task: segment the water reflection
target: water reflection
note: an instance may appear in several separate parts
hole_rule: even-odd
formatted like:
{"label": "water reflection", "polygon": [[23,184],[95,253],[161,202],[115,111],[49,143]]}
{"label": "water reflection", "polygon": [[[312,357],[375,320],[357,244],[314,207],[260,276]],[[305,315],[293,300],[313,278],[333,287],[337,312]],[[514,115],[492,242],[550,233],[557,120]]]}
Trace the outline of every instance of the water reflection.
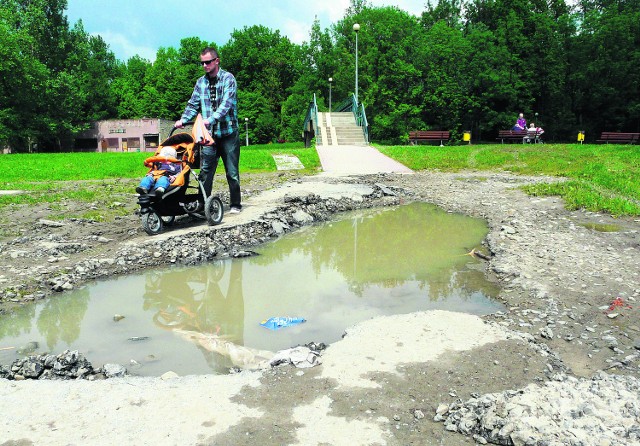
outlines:
{"label": "water reflection", "polygon": [[[313,227],[286,237],[271,245],[265,247],[263,262],[268,263],[279,260],[298,252],[309,258],[314,271],[319,275],[324,268],[334,269],[342,275],[354,293],[361,296],[366,288],[374,285],[389,288],[401,286],[409,281],[417,281],[432,300],[444,299],[452,293],[450,277],[471,259],[466,254],[483,239],[487,232],[487,228],[482,221],[457,214],[448,214],[434,206],[420,203],[403,206],[397,210],[381,209],[369,211],[365,214],[359,213],[350,218],[331,223],[321,228]],[[262,262],[259,257],[254,262]]]}
{"label": "water reflection", "polygon": [[[242,342],[244,326],[244,300],[242,290],[242,261],[229,262],[219,261],[205,268],[197,268],[161,271],[147,275],[145,281],[145,292],[143,298],[143,310],[152,309],[155,313],[152,320],[158,327],[169,330],[180,329],[223,335],[237,342]],[[224,277],[226,268],[229,268],[229,279],[224,293],[221,288],[220,280]]]}
{"label": "water reflection", "polygon": [[[243,259],[226,260],[200,266],[166,268],[99,282],[0,317],[0,363],[7,364],[17,357],[20,346],[38,344],[40,353],[47,351],[58,353],[68,348],[81,350],[97,367],[106,362],[125,363],[133,374],[157,375],[172,369],[180,374],[199,373],[224,373],[233,365],[248,366],[269,356],[270,352],[313,341],[329,343],[339,340],[346,327],[372,317],[431,309],[444,309],[485,315],[503,307],[490,299],[497,294],[497,288],[485,279],[480,261],[465,254],[485,237],[487,229],[482,221],[444,212],[427,204],[413,204],[393,209],[369,210],[348,215],[341,220],[307,228],[260,247],[260,256]],[[307,323],[272,332],[260,326],[260,322],[274,316],[305,317]],[[114,314],[125,315],[124,319],[114,320]]]}
{"label": "water reflection", "polygon": [[[213,370],[233,366],[248,365],[246,360],[238,362],[237,356],[243,352],[240,346],[244,343],[244,301],[242,285],[242,261],[219,261],[206,267],[157,272],[146,276],[143,309],[155,311],[152,319],[157,327],[179,333],[184,339],[192,341],[203,354],[207,362]],[[227,275],[226,293],[221,289],[220,280]]]}
{"label": "water reflection", "polygon": [[2,317],[0,325],[0,339],[11,337],[17,337],[32,330],[32,320],[36,320],[37,329],[44,339],[45,344],[50,350],[61,341],[70,344],[77,340],[80,335],[80,324],[84,317],[88,307],[89,297],[87,290],[81,290],[73,294],[75,299],[49,299],[41,305],[28,305]]}
{"label": "water reflection", "polygon": [[62,341],[70,345],[80,337],[80,324],[84,317],[88,307],[89,301],[89,294],[87,289],[82,289],[75,293],[75,299],[48,299],[43,305],[43,307],[38,316],[37,325],[40,332],[45,338],[47,347],[52,350],[55,345]]}

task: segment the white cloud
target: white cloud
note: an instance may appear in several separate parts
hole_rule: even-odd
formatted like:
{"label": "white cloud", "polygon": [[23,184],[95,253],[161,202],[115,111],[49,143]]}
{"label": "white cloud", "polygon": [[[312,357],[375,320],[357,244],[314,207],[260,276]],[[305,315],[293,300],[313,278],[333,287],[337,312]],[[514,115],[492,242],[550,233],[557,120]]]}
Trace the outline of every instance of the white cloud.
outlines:
{"label": "white cloud", "polygon": [[[314,4],[318,10],[318,15],[323,14],[327,16],[331,24],[335,23],[344,17],[345,13],[348,8],[350,4],[350,0],[327,0],[329,1],[318,2]],[[329,26],[329,24],[320,24],[323,29]]]}
{"label": "white cloud", "polygon": [[104,31],[102,32],[93,32],[92,35],[100,35],[109,46],[112,51],[117,55],[119,59],[125,62],[130,58],[136,55],[153,62],[155,60],[157,49],[149,46],[137,45],[131,41],[128,37],[121,33],[115,33],[111,31]]}
{"label": "white cloud", "polygon": [[[192,0],[187,9],[179,8],[172,0],[143,0],[133,3],[128,0],[68,0],[68,13],[72,23],[79,19],[83,20],[86,31],[92,34],[100,34],[119,59],[125,61],[136,54],[146,59],[154,60],[158,47],[177,47],[182,38],[192,36],[223,45],[229,40],[232,31],[256,24],[262,25],[272,30],[279,30],[281,35],[285,36],[298,45],[308,40],[315,16],[319,19],[321,29],[327,29],[343,18],[351,0],[324,0],[319,2],[305,3],[298,0],[261,0],[259,4],[246,0],[235,0],[232,8],[218,8],[208,0]],[[394,5],[405,11],[419,16],[428,0],[369,0],[369,5],[376,6]],[[171,22],[175,26],[165,26]]]}

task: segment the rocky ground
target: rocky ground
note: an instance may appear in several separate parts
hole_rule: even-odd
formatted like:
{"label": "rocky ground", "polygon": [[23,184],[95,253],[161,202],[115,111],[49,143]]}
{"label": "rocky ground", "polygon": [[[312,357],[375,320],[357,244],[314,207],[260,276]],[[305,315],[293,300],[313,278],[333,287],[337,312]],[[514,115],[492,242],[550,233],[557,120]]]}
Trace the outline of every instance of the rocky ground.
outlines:
{"label": "rocky ground", "polygon": [[[500,296],[509,310],[485,317],[475,332],[470,322],[454,314],[438,314],[437,323],[444,323],[442,330],[423,340],[424,322],[434,314],[422,316],[420,329],[413,333],[407,320],[399,319],[388,331],[406,334],[392,349],[410,345],[415,333],[415,350],[440,348],[437,355],[392,358],[379,335],[368,358],[376,357],[377,365],[362,372],[375,387],[338,385],[350,371],[332,376],[344,359],[336,360],[337,351],[347,351],[348,339],[360,339],[359,350],[371,341],[371,331],[354,332],[327,350],[324,365],[304,372],[280,366],[246,378],[228,400],[244,408],[233,421],[203,422],[189,431],[206,430],[193,437],[176,437],[166,434],[167,444],[464,444],[471,442],[503,444],[640,444],[640,399],[639,395],[640,331],[638,304],[640,297],[640,220],[565,209],[560,199],[529,197],[517,188],[523,184],[555,179],[522,177],[504,173],[448,173],[424,172],[411,175],[382,175],[298,178],[290,174],[263,175],[244,179],[247,208],[238,216],[226,216],[221,226],[207,227],[204,222],[183,219],[160,236],[149,237],[141,229],[133,195],[118,205],[131,208],[130,214],[107,224],[78,220],[50,221],[47,206],[4,209],[0,228],[6,236],[0,242],[0,312],[10,313],[13,306],[48,298],[93,279],[167,263],[194,264],[221,257],[242,255],[250,248],[308,223],[329,219],[337,212],[361,207],[382,206],[415,200],[432,202],[447,210],[484,218],[491,228],[485,243],[486,274],[503,285]],[[338,190],[359,187],[359,193],[287,195],[266,207],[259,191],[282,185],[285,180],[295,184],[324,183]],[[12,418],[0,429],[0,444],[40,444],[40,435],[51,434],[51,429]],[[33,383],[0,380],[0,394],[15,405],[33,393],[46,400],[46,392],[56,392],[40,381]],[[123,385],[167,392],[166,385],[192,390],[210,378],[184,377],[170,384],[156,380],[135,380]],[[163,420],[147,420],[148,426],[118,439],[128,444],[155,444]],[[51,421],[68,435],[49,444],[74,444],[89,434],[70,434],[60,419]],[[116,384],[82,383],[83,391],[117,394]],[[486,330],[494,333],[486,341],[458,348],[461,338],[479,336]],[[227,377],[226,388],[234,388],[238,377]],[[10,425],[31,429],[20,436]],[[325,424],[326,419],[344,419],[344,424]],[[317,435],[306,436],[305,429],[316,429]],[[100,399],[91,399],[99,411]]]}

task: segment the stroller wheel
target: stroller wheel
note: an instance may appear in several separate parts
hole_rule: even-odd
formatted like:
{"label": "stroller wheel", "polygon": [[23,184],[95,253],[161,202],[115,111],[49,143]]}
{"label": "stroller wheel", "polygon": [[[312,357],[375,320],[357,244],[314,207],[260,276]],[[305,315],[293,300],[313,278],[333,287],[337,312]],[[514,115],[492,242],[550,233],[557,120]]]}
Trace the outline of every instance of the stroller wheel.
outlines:
{"label": "stroller wheel", "polygon": [[219,224],[222,220],[223,214],[223,206],[222,202],[220,198],[216,196],[210,196],[205,203],[205,213],[207,220],[210,225],[215,225]]}
{"label": "stroller wheel", "polygon": [[143,214],[141,218],[142,226],[146,233],[150,235],[154,235],[159,234],[162,230],[164,225],[163,220],[158,214],[154,212]]}
{"label": "stroller wheel", "polygon": [[173,224],[175,220],[175,216],[163,216],[161,218],[164,224],[164,225],[169,226],[173,225]]}

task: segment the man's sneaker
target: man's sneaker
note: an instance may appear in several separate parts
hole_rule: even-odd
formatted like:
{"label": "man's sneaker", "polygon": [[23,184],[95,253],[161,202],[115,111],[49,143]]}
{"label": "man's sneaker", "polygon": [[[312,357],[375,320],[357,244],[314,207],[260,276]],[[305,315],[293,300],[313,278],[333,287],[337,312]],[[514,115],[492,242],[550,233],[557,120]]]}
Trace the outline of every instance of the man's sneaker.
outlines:
{"label": "man's sneaker", "polygon": [[239,214],[241,212],[241,208],[237,207],[231,207],[228,213],[231,214]]}
{"label": "man's sneaker", "polygon": [[135,188],[136,193],[137,193],[141,195],[148,194],[148,190],[146,188],[139,186]]}
{"label": "man's sneaker", "polygon": [[157,197],[161,197],[165,191],[165,188],[161,187],[159,187],[155,190],[155,194]]}

